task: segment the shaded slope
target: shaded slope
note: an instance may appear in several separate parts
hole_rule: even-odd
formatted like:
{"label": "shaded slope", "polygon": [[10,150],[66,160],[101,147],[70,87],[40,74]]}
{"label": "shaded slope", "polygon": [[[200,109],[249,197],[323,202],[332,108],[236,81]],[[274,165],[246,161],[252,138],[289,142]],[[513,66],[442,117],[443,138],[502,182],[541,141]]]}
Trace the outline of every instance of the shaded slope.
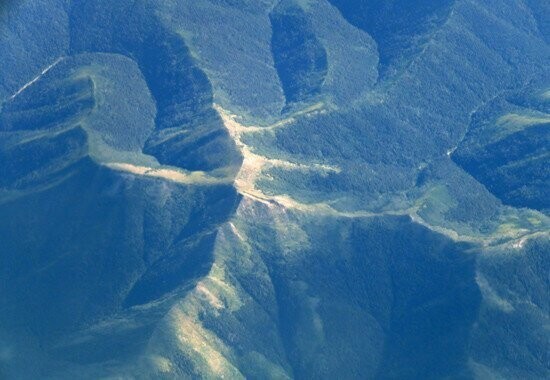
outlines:
{"label": "shaded slope", "polygon": [[[529,9],[516,4],[499,5],[459,2],[429,43],[400,76],[382,79],[378,87],[349,102],[344,106],[336,107],[328,102],[307,117],[299,118],[282,128],[274,128],[265,133],[249,133],[242,140],[255,151],[269,158],[304,164],[320,164],[341,169],[329,173],[314,170],[302,171],[277,168],[261,179],[261,186],[270,194],[285,193],[302,202],[324,201],[333,202],[346,209],[361,207],[374,208],[385,202],[390,194],[403,201],[405,193],[413,187],[420,172],[432,163],[450,159],[448,155],[459,143],[468,129],[471,114],[483,104],[509,89],[522,87],[533,78],[543,75],[549,48],[540,37]],[[483,191],[479,196],[494,205],[490,193]]]}
{"label": "shaded slope", "polygon": [[550,267],[547,255],[550,250],[550,241],[546,238],[524,240],[512,246],[496,248],[483,253],[479,258],[477,280],[480,286],[484,301],[480,311],[479,321],[472,334],[471,355],[474,362],[478,378],[497,377],[512,379],[516,378],[535,379],[547,378],[550,374],[548,363],[548,333],[545,327],[549,324],[550,306],[548,295],[550,284],[549,274]]}
{"label": "shaded slope", "polygon": [[531,7],[533,16],[537,22],[540,33],[548,44],[550,41],[550,21],[549,23],[550,15],[550,4],[549,4],[543,0],[527,0],[527,4]]}
{"label": "shaded slope", "polygon": [[383,0],[361,0],[357,1],[337,0],[330,0],[342,13],[351,24],[368,32],[377,42],[380,59],[379,67],[382,75],[389,69],[401,66],[421,51],[422,45],[428,41],[430,33],[445,21],[451,10],[454,0],[443,0],[435,1],[429,0],[413,1],[401,0],[388,2]]}
{"label": "shaded slope", "polygon": [[69,44],[69,38],[68,27],[69,19],[66,13],[67,0],[40,0],[36,1],[14,0],[6,0],[0,6],[0,52],[0,59],[3,63],[3,69],[0,73],[0,101],[15,93],[21,86],[29,81],[40,71],[65,54]]}
{"label": "shaded slope", "polygon": [[[540,100],[514,93],[547,68],[548,47],[543,40],[537,8],[520,2],[456,0],[450,13],[445,2],[418,2],[418,10],[403,2],[339,2],[344,18],[361,17],[362,3],[388,25],[376,24],[382,71],[400,69],[400,75],[382,75],[376,86],[377,58],[369,35],[345,22],[327,2],[289,2],[229,0],[198,0],[191,2],[115,1],[73,1],[69,9],[71,46],[65,57],[43,76],[41,60],[57,49],[37,55],[28,79],[18,75],[17,84],[30,84],[11,101],[3,103],[0,128],[0,175],[0,242],[0,300],[0,376],[19,378],[294,378],[545,378],[549,370],[544,348],[548,337],[547,266],[549,219],[538,211],[505,206],[489,190],[450,159],[454,148],[480,150],[497,167],[503,154],[518,150],[514,163],[529,177],[546,161],[529,156],[527,147],[544,154],[545,131],[530,119],[546,112]],[[484,127],[462,139],[470,125],[497,103],[516,116],[503,118],[510,139],[488,153],[482,151],[496,135]],[[525,183],[541,193],[541,188],[512,171],[515,183]],[[283,92],[290,106],[282,118]],[[286,64],[277,79],[277,62]],[[272,27],[275,45],[268,44]]]}
{"label": "shaded slope", "polygon": [[496,99],[474,115],[468,132],[452,156],[453,160],[461,166],[504,202],[517,207],[527,207],[547,212],[550,207],[548,189],[550,182],[549,159],[548,147],[550,143],[550,104],[546,94],[547,86],[531,85],[519,92],[505,95]]}
{"label": "shaded slope", "polygon": [[[192,293],[173,309],[153,339],[149,352],[167,360],[174,374],[189,376],[200,373],[208,377],[222,376],[262,378],[417,378],[468,377],[468,357],[469,335],[476,317],[481,298],[475,280],[475,257],[467,254],[468,245],[456,244],[404,218],[316,218],[245,200],[240,206],[236,217],[222,229],[218,237],[215,263],[211,272]],[[192,324],[193,328],[183,328],[184,322]]]}
{"label": "shaded slope", "polygon": [[270,14],[270,18],[273,31],[271,46],[275,64],[285,95],[287,104],[308,100],[319,94],[328,70],[327,55],[324,48],[313,32],[311,24],[304,11],[292,0],[282,0],[273,10]]}
{"label": "shaded slope", "polygon": [[[0,120],[0,157],[4,164],[1,171],[0,213],[3,217],[0,228],[2,280],[0,284],[0,345],[16,354],[10,360],[0,359],[3,373],[20,378],[47,377],[62,367],[66,378],[73,369],[97,363],[128,363],[138,358],[155,325],[170,305],[172,297],[192,285],[210,269],[216,230],[233,212],[240,199],[231,184],[231,176],[238,168],[240,157],[212,106],[211,86],[205,75],[194,63],[181,39],[151,16],[152,7],[136,16],[130,12],[125,15],[127,34],[108,24],[92,21],[93,33],[81,19],[83,36],[72,29],[73,52],[2,105]],[[155,169],[165,168],[168,174],[191,175],[189,170],[218,171],[219,182],[181,184],[170,178],[150,179],[109,169],[112,162]],[[92,19],[110,7],[105,4],[86,3],[94,9],[84,9]],[[107,366],[101,368],[78,376],[97,377]],[[77,48],[79,37],[90,45]],[[156,302],[148,308],[139,306]]]}
{"label": "shaded slope", "polygon": [[[38,186],[49,182],[43,175],[64,169],[87,154],[99,161],[133,157],[138,161],[143,160],[141,151],[144,143],[154,127],[153,121],[155,110],[146,85],[134,63],[124,57],[106,54],[84,54],[63,59],[19,94],[7,100],[3,105],[0,115],[0,132],[5,138],[0,144],[0,150],[9,164],[3,168],[8,171],[4,177],[6,187],[23,188],[21,181]],[[116,99],[120,93],[127,94],[124,98]],[[28,165],[24,165],[24,160],[30,161]]]}
{"label": "shaded slope", "polygon": [[[144,148],[144,152],[155,156],[163,164],[176,166],[190,170],[210,170],[228,167],[238,167],[240,158],[212,106],[212,87],[205,74],[195,63],[182,37],[166,27],[157,17],[150,17],[149,13],[154,11],[155,6],[146,2],[135,6],[130,2],[122,1],[113,6],[98,2],[73,3],[71,18],[72,25],[71,46],[73,51],[107,51],[126,55],[136,61],[142,72],[157,106],[156,124],[156,132],[152,134]],[[119,27],[124,29],[127,33],[119,33]]]}
{"label": "shaded slope", "polygon": [[[123,318],[131,311],[130,306],[160,299],[176,289],[191,284],[208,271],[212,260],[211,249],[216,224],[222,223],[234,206],[230,200],[236,196],[226,187],[204,189],[172,185],[168,183],[121,176],[87,161],[74,168],[72,176],[61,184],[44,191],[0,205],[0,211],[4,216],[0,227],[3,244],[0,253],[3,268],[0,301],[2,333],[32,335],[37,340],[34,348],[47,357],[42,367],[47,368],[63,359],[79,364],[109,360],[129,360],[141,350],[155,321],[162,316],[162,302],[152,308],[133,312],[141,316],[131,325],[125,324],[117,331],[90,337],[78,332],[103,320]],[[22,340],[8,343],[16,353],[26,348]],[[18,356],[13,366],[20,372],[25,365],[25,358]],[[195,233],[188,236],[182,234],[192,222]],[[106,348],[114,344],[122,347],[116,352]],[[134,340],[132,345],[123,344],[128,339]],[[27,374],[31,379],[39,374]],[[197,226],[195,220],[205,221]]]}

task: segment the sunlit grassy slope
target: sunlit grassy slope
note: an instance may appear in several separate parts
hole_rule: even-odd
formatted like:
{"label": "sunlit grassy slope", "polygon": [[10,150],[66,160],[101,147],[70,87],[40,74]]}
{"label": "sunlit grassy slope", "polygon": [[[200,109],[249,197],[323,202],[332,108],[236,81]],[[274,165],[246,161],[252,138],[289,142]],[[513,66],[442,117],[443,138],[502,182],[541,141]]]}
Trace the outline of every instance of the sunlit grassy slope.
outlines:
{"label": "sunlit grassy slope", "polygon": [[547,354],[549,311],[548,123],[548,8],[543,1],[443,1],[235,0],[155,1],[13,0],[0,5],[0,241],[0,379],[136,378],[141,379],[241,379],[540,379],[550,377]]}

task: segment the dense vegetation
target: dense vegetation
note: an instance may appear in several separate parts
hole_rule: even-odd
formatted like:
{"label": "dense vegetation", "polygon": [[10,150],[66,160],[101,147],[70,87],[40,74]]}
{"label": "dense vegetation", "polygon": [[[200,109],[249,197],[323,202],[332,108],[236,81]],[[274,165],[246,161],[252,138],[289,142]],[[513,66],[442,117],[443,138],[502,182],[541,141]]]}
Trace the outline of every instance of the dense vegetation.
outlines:
{"label": "dense vegetation", "polygon": [[544,1],[484,1],[196,0],[192,1],[20,0],[0,4],[0,189],[0,379],[182,378],[457,379],[538,379],[550,377],[547,353],[549,308],[548,304],[549,154],[548,7]]}

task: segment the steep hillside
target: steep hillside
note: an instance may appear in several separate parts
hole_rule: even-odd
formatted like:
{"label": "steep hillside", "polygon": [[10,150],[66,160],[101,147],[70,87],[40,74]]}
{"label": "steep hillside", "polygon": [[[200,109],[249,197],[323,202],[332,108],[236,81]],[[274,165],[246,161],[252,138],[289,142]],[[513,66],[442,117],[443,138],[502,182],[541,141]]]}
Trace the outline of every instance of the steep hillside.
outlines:
{"label": "steep hillside", "polygon": [[549,296],[549,82],[548,8],[544,1],[482,1],[198,0],[194,1],[16,0],[0,4],[0,195],[0,379],[134,379],[540,379],[550,377],[548,354]]}

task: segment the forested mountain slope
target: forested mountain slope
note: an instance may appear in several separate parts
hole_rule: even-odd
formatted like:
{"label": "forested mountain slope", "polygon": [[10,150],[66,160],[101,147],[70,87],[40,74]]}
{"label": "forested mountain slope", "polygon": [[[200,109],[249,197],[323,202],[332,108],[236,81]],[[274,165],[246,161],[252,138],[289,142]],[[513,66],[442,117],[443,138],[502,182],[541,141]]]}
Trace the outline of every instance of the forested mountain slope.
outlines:
{"label": "forested mountain slope", "polygon": [[545,1],[235,0],[9,0],[0,5],[0,233],[0,379],[184,378],[409,379],[540,379],[549,377],[549,155],[550,103],[548,6]]}

